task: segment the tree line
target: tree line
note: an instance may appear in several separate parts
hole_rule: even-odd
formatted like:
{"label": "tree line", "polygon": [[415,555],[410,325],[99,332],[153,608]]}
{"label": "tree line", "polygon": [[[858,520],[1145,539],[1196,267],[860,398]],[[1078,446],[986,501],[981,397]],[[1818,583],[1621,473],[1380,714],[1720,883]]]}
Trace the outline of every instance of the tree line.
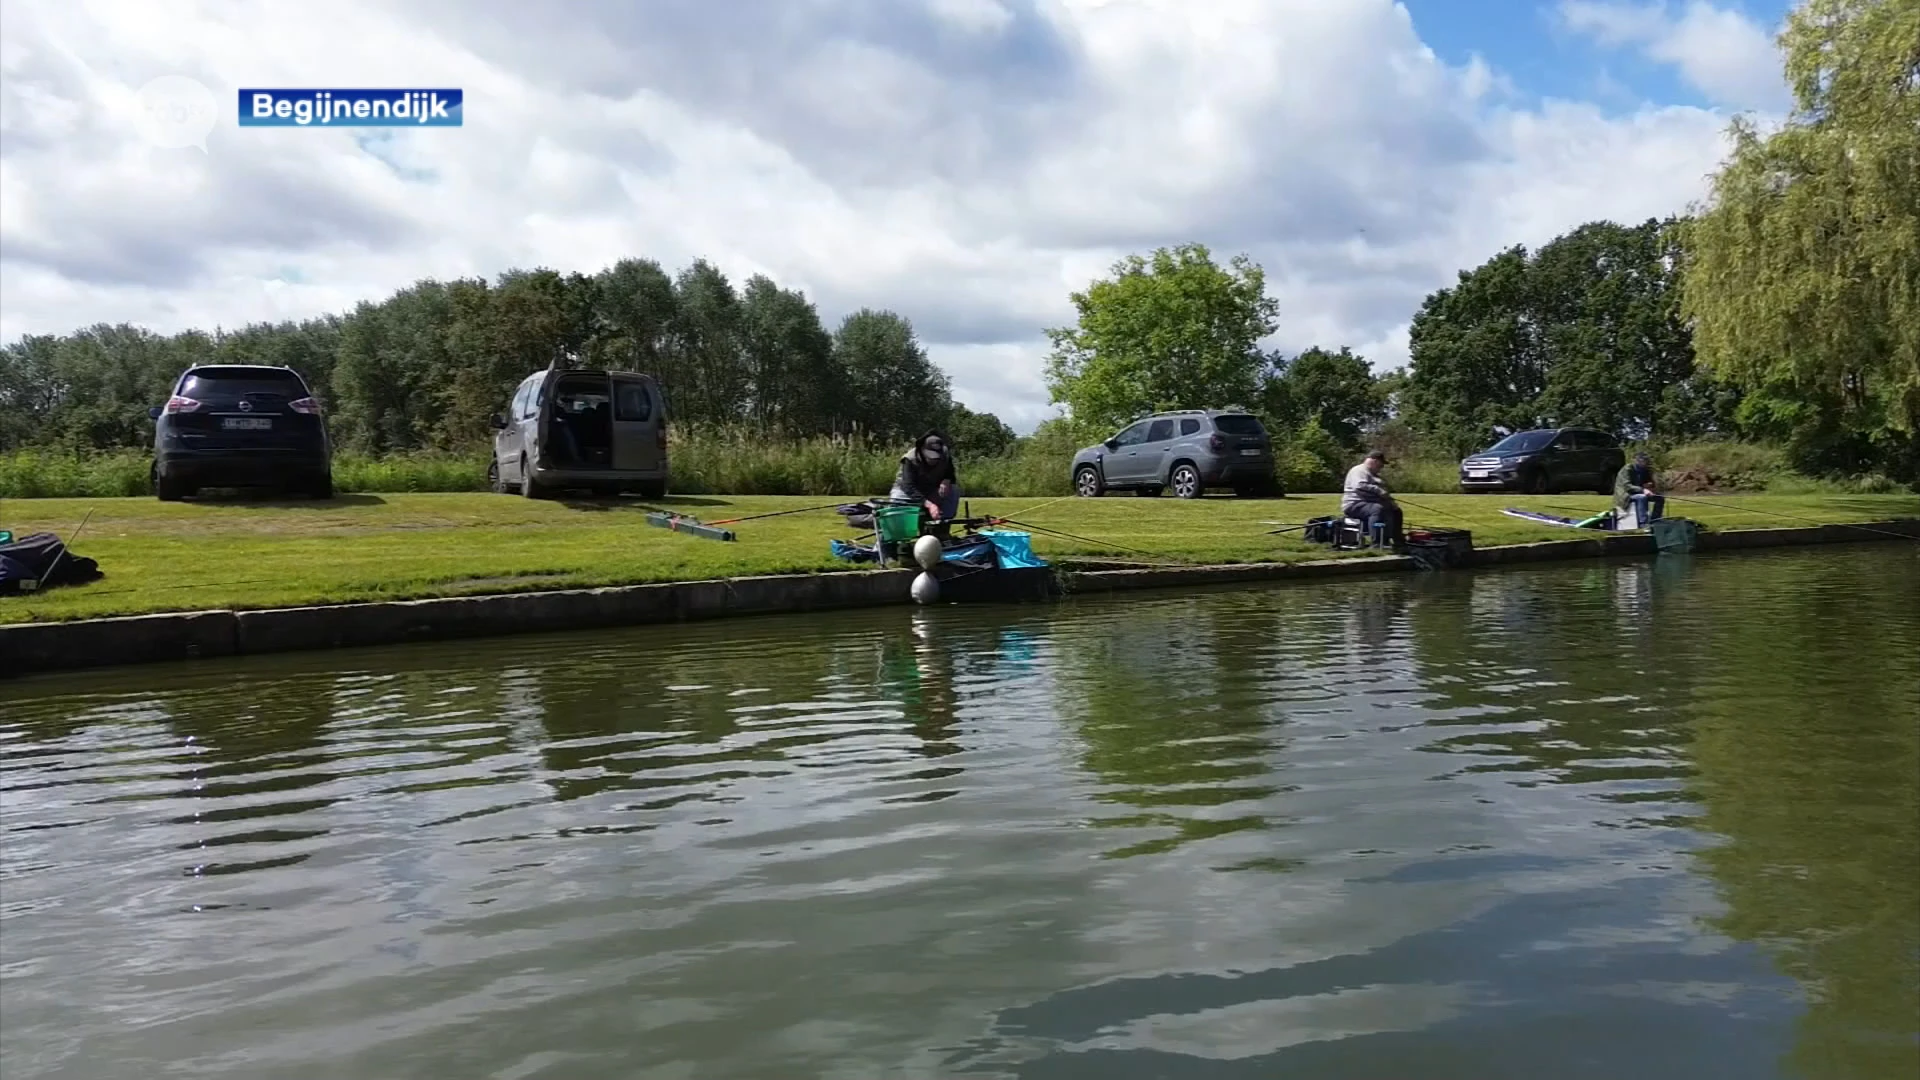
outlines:
{"label": "tree line", "polygon": [[161,335],[130,325],[99,325],[64,335],[28,335],[0,350],[0,451],[38,445],[96,451],[150,443],[149,407],[164,400],[178,374],[194,363],[259,363],[291,366],[308,380],[327,408],[335,438],[343,447],[374,455],[423,450],[462,451],[486,443],[489,417],[525,375],[552,365],[643,371],[659,378],[677,423],[746,428],[771,438],[861,434],[902,440],[934,427],[951,428],[978,451],[1003,451],[1015,437],[1003,422],[953,401],[947,376],[930,360],[907,319],[891,311],[864,309],[847,315],[831,333],[806,295],[756,275],[738,289],[712,264],[699,260],[672,277],[652,259],[626,259],[593,275],[539,269],[509,271],[496,279],[425,280],[349,313],[293,322]]}
{"label": "tree line", "polygon": [[1311,349],[1292,359],[1259,348],[1279,323],[1261,268],[1240,256],[1221,266],[1197,243],[1121,260],[1108,277],[1073,295],[1077,324],[1052,330],[1047,374],[1053,400],[1090,433],[1154,409],[1254,404],[1297,445],[1356,449],[1364,436],[1445,457],[1471,452],[1505,430],[1571,424],[1601,426],[1633,440],[1678,441],[1716,435],[1774,443],[1804,472],[1882,474],[1920,484],[1920,5],[1890,0],[1810,0],[1792,13],[1780,41],[1797,104],[1784,128],[1764,136],[1742,119],[1733,125],[1735,152],[1713,178],[1710,198],[1687,214],[1636,224],[1592,221],[1534,250],[1509,247],[1426,298],[1412,321],[1407,369],[1380,376],[1346,350]]}

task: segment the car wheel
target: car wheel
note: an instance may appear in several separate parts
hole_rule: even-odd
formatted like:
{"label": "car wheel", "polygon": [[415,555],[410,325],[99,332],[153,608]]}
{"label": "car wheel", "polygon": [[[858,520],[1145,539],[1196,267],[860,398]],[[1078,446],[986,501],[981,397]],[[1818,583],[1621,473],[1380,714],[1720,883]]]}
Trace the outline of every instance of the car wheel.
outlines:
{"label": "car wheel", "polygon": [[1522,482],[1522,491],[1527,494],[1536,495],[1547,493],[1546,479],[1543,471],[1535,469],[1527,473]]}
{"label": "car wheel", "polygon": [[330,500],[334,498],[335,492],[333,481],[330,471],[318,479],[309,490],[311,497],[317,500]]}
{"label": "car wheel", "polygon": [[1156,498],[1161,496],[1164,491],[1164,487],[1157,485],[1151,485],[1138,489],[1137,494],[1142,497]]}
{"label": "car wheel", "polygon": [[1183,499],[1197,499],[1204,493],[1201,477],[1194,465],[1183,463],[1174,468],[1171,478],[1171,485],[1176,496]]}
{"label": "car wheel", "polygon": [[1091,466],[1083,466],[1075,472],[1075,494],[1083,498],[1095,498],[1103,494],[1105,487],[1097,470]]}
{"label": "car wheel", "polygon": [[1260,489],[1250,486],[1241,486],[1234,488],[1234,493],[1237,498],[1246,499],[1255,498],[1261,493]]}
{"label": "car wheel", "polygon": [[155,494],[160,501],[179,501],[185,497],[186,491],[185,486],[159,472],[156,468],[153,472],[153,486]]}
{"label": "car wheel", "polygon": [[489,489],[496,494],[508,494],[508,489],[503,480],[497,459],[491,459],[487,471],[487,478]]}
{"label": "car wheel", "polygon": [[528,461],[523,457],[521,463],[521,475],[520,492],[523,497],[531,499],[543,499],[548,497],[548,490],[534,479]]}
{"label": "car wheel", "polygon": [[668,492],[668,485],[666,481],[653,481],[640,484],[637,491],[643,499],[652,500],[660,500],[665,498]]}

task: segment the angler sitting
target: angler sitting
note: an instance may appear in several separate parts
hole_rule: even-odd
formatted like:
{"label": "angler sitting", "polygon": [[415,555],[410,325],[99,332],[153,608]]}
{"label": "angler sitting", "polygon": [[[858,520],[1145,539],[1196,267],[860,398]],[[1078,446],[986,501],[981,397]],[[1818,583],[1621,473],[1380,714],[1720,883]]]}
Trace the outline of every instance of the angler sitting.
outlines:
{"label": "angler sitting", "polygon": [[1361,521],[1365,535],[1373,535],[1376,523],[1380,525],[1386,542],[1397,552],[1404,551],[1403,515],[1399,504],[1394,500],[1380,474],[1386,463],[1386,455],[1379,449],[1368,453],[1364,460],[1349,470],[1344,483],[1341,511],[1344,516]]}
{"label": "angler sitting", "polygon": [[919,502],[927,513],[930,522],[948,522],[957,517],[961,496],[948,438],[940,431],[930,431],[919,439],[911,450],[900,459],[900,467],[890,495],[895,500]]}
{"label": "angler sitting", "polygon": [[1642,527],[1664,516],[1665,497],[1657,492],[1657,481],[1648,454],[1642,452],[1635,455],[1632,462],[1622,468],[1617,475],[1614,493],[1614,508],[1624,522],[1631,509],[1633,524],[1622,524],[1627,528]]}

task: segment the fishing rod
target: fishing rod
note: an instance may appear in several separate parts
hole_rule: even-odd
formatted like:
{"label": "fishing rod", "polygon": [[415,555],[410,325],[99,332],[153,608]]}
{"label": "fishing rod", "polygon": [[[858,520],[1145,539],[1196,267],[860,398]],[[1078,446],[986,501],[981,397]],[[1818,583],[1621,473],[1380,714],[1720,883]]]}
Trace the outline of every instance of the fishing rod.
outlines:
{"label": "fishing rod", "polygon": [[744,516],[735,518],[703,523],[712,526],[724,525],[802,513],[832,509],[836,509],[844,503],[838,502],[831,504]]}
{"label": "fishing rod", "polygon": [[1081,543],[1110,548],[1152,558],[1157,557],[1153,553],[1110,542],[1094,539],[1009,518],[993,518],[995,523],[1016,525],[1026,529]]}
{"label": "fishing rod", "polygon": [[[1070,494],[1043,502],[1034,506],[1028,507],[1018,512],[1019,515],[1029,514],[1054,504],[1078,497],[1079,496]],[[1013,520],[1009,518],[1005,520]]]}
{"label": "fishing rod", "polygon": [[1719,508],[1731,508],[1757,514],[1802,522],[1810,525],[1843,527],[1874,534],[1920,542],[1920,537],[1881,529],[1841,522],[1821,522],[1817,520],[1800,516],[1756,509],[1729,503],[1724,503],[1673,495],[1664,495],[1666,499],[1686,503],[1692,503]]}
{"label": "fishing rod", "polygon": [[54,572],[69,552],[73,541],[77,539],[93,515],[95,508],[89,508],[82,521],[63,543],[60,551],[41,576],[42,580],[51,578]]}
{"label": "fishing rod", "polygon": [[1457,514],[1420,504],[1395,496],[1395,501],[1399,504],[1429,513],[1441,515],[1470,525],[1478,523],[1473,520]]}

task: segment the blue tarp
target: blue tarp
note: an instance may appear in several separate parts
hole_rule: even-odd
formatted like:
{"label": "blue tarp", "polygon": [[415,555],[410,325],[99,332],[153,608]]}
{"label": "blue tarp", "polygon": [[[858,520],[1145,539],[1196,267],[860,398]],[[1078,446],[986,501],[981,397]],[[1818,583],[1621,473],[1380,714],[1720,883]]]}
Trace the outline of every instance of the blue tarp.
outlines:
{"label": "blue tarp", "polygon": [[1000,568],[1005,569],[1032,568],[1044,567],[1049,565],[1031,550],[1029,533],[998,530],[982,530],[978,535],[987,537],[994,546]]}

